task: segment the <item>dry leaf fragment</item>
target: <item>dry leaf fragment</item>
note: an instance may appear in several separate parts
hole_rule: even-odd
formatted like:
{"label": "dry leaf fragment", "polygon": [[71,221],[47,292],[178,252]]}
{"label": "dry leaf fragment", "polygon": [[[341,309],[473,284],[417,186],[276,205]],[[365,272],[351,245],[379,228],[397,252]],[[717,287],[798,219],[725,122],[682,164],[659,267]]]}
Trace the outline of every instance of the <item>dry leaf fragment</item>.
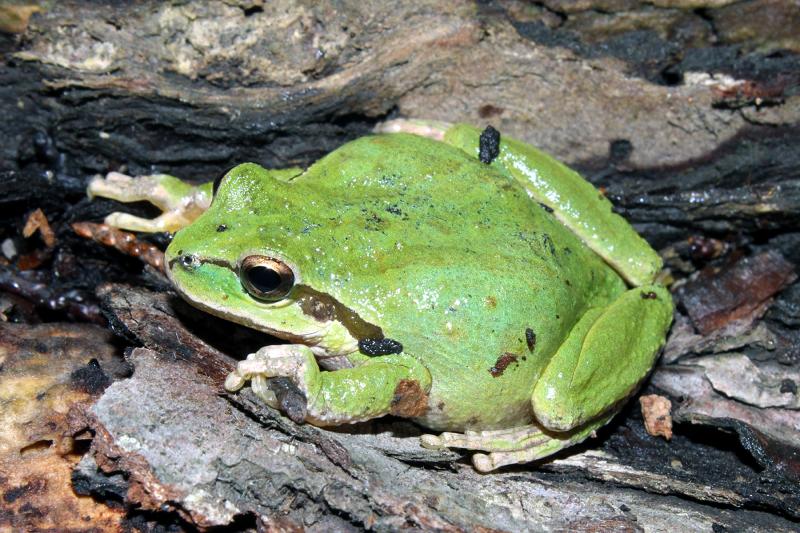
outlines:
{"label": "dry leaf fragment", "polygon": [[650,436],[662,436],[667,440],[671,440],[672,434],[671,401],[663,396],[652,394],[643,396],[639,398],[646,431]]}
{"label": "dry leaf fragment", "polygon": [[55,245],[55,235],[49,224],[45,215],[41,209],[37,209],[29,215],[23,230],[23,237],[28,238],[31,236],[38,230],[44,243],[47,248],[53,248]]}
{"label": "dry leaf fragment", "polygon": [[104,245],[113,247],[125,254],[138,258],[163,273],[164,269],[164,253],[154,245],[141,241],[132,233],[120,230],[107,225],[87,222],[75,222],[71,227],[80,237],[89,238]]}

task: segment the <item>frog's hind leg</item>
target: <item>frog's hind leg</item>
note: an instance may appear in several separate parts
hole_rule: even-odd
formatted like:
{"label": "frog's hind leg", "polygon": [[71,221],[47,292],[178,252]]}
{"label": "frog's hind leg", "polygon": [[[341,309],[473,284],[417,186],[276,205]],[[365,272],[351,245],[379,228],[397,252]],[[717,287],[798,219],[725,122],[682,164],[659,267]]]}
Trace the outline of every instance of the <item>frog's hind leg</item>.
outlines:
{"label": "frog's hind leg", "polygon": [[[551,156],[521,141],[501,136],[495,157],[489,156],[491,165],[516,180],[534,200],[547,207],[554,216],[574,233],[590,248],[607,262],[631,285],[636,286],[652,283],[662,264],[660,257],[624,218],[614,212],[612,204],[592,185],[571,169]],[[448,129],[442,140],[476,157],[482,152],[481,144],[484,138],[479,129],[467,125],[457,124]]]}
{"label": "frog's hind leg", "polygon": [[[576,172],[549,155],[521,141],[501,136],[495,154],[485,161],[520,183],[533,199],[550,209],[554,216],[607,262],[632,285],[643,285],[652,282],[662,265],[660,257],[630,225],[626,220],[614,212],[610,202]],[[428,137],[456,147],[477,158],[481,157],[482,134],[480,129],[464,124],[451,125],[443,122],[408,119],[397,119],[382,123],[374,130],[379,133],[406,132]]]}
{"label": "frog's hind leg", "polygon": [[422,440],[423,446],[463,448],[490,452],[473,456],[473,462],[477,470],[485,472],[507,465],[527,462],[543,458],[585,440],[612,418],[616,407],[634,392],[651,368],[672,318],[672,303],[668,292],[661,286],[647,286],[628,290],[606,307],[590,309],[586,312],[554,355],[534,386],[532,402],[536,424],[507,430],[443,434],[439,436],[425,435]]}
{"label": "frog's hind leg", "polygon": [[605,307],[587,311],[554,355],[537,381],[532,396],[532,405],[536,420],[548,430],[566,432],[581,427],[608,412],[621,401],[631,396],[651,370],[672,319],[672,301],[668,291],[657,284],[628,290]]}

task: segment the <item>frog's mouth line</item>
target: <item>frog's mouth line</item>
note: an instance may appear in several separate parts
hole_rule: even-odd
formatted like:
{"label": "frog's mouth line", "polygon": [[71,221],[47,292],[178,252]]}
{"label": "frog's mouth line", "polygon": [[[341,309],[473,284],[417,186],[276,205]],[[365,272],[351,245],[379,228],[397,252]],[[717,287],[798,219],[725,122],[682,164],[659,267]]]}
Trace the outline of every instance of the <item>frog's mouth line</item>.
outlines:
{"label": "frog's mouth line", "polygon": [[[237,317],[234,321],[258,331],[264,332],[287,341],[306,345],[312,348],[318,358],[330,358],[339,357],[359,350],[358,341],[365,339],[383,339],[384,335],[381,328],[363,319],[359,314],[328,294],[320,292],[307,285],[298,283],[293,288],[288,298],[273,304],[288,303],[296,303],[304,314],[320,325],[319,330],[301,335],[294,334],[270,328],[243,317]],[[178,285],[171,276],[177,262],[181,268],[192,270],[204,264],[210,264],[228,270],[238,278],[237,270],[229,261],[216,258],[200,258],[188,255],[179,255],[169,260],[167,274],[176,290],[186,299],[198,307],[212,314],[218,314],[220,310],[209,304],[198,300],[178,289]],[[352,348],[331,352],[321,343],[331,323],[340,323],[354,340]]]}

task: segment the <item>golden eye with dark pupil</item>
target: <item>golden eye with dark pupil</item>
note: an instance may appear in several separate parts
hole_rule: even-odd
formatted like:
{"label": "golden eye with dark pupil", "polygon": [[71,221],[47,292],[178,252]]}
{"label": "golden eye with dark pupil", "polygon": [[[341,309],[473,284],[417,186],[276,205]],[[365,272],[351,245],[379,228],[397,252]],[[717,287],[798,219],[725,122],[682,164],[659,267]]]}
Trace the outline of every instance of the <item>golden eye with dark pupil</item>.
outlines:
{"label": "golden eye with dark pupil", "polygon": [[240,278],[243,286],[248,293],[255,298],[266,301],[278,301],[287,295],[293,286],[295,278],[291,268],[283,262],[277,259],[265,256],[253,255],[245,258],[240,264]]}

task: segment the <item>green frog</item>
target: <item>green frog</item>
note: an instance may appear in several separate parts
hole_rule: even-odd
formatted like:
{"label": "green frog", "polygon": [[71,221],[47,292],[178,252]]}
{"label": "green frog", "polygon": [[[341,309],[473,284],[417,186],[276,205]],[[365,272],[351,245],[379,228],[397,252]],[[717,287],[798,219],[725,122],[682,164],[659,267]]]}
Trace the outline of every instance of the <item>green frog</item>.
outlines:
{"label": "green frog", "polygon": [[93,181],[88,193],[128,201],[150,200],[165,212],[151,221],[116,212],[106,220],[110,225],[140,231],[177,231],[165,254],[168,276],[181,296],[201,310],[281,338],[287,343],[266,346],[241,361],[224,383],[230,392],[248,385],[268,405],[280,407],[270,379],[287,378],[306,398],[301,419],[318,426],[349,424],[389,414],[408,418],[440,434],[421,436],[422,446],[474,449],[473,464],[479,472],[540,459],[581,441],[610,420],[650,372],[671,322],[673,306],[669,292],[654,280],[662,267],[659,256],[589,183],[559,161],[525,143],[466,125],[403,120],[384,124],[380,133],[349,142],[308,167],[270,170],[253,163],[239,164],[214,182],[194,187],[166,174],[133,179],[116,173]]}

